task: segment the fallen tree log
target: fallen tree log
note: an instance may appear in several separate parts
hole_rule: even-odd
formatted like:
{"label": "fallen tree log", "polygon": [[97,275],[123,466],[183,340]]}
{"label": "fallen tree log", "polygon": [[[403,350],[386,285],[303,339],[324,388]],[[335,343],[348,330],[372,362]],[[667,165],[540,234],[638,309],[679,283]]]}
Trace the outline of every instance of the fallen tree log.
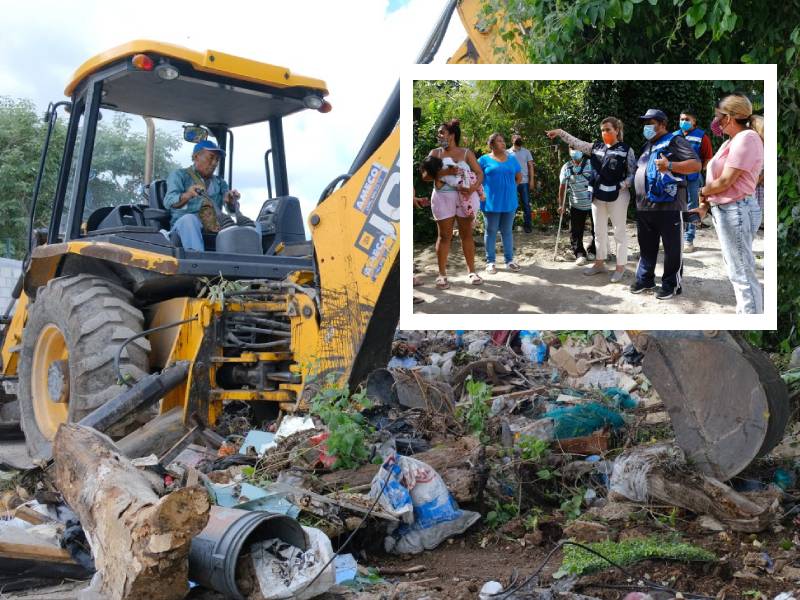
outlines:
{"label": "fallen tree log", "polygon": [[191,539],[206,526],[210,507],[206,491],[199,487],[188,487],[159,498],[148,478],[125,458],[109,438],[93,429],[74,424],[60,426],[54,441],[55,481],[65,500],[78,516],[91,546],[99,581],[93,583],[93,591],[112,600],[131,598],[145,598],[167,600],[183,598],[188,592],[188,556]]}
{"label": "fallen tree log", "polygon": [[[414,458],[426,463],[439,473],[454,499],[460,503],[469,503],[477,501],[485,486],[488,474],[485,461],[485,452],[478,440],[472,437],[466,437],[450,442],[413,456]],[[379,467],[375,465],[369,464],[356,469],[339,471],[323,475],[321,479],[326,490],[332,491],[346,488],[350,489],[363,485],[369,485]]]}

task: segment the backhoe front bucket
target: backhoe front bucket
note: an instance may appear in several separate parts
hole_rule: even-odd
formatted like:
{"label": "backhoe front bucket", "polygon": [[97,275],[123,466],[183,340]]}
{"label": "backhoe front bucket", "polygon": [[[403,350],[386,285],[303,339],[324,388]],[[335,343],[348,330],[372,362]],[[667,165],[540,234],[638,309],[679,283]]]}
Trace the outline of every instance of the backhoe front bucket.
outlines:
{"label": "backhoe front bucket", "polygon": [[743,471],[754,459],[767,453],[781,440],[789,417],[788,391],[775,368],[764,353],[746,344],[739,335],[727,332],[667,331],[653,331],[640,334],[635,344],[644,352],[643,371],[663,401],[671,419],[677,442],[697,470],[724,482]]}

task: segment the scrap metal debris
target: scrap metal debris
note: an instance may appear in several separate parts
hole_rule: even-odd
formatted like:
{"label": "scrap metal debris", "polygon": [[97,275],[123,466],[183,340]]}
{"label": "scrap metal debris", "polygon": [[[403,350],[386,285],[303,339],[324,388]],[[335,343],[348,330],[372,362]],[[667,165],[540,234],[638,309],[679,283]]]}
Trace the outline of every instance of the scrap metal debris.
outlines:
{"label": "scrap metal debris", "polygon": [[[595,555],[592,570],[572,578],[553,578],[562,552],[549,556],[568,540],[595,543],[610,555],[657,535],[710,552],[710,563],[731,597],[742,591],[727,579],[757,588],[767,576],[774,596],[800,583],[800,500],[798,489],[800,429],[793,423],[775,449],[739,477],[723,482],[698,471],[676,443],[668,410],[643,372],[644,355],[626,332],[398,331],[388,366],[372,373],[360,393],[338,390],[312,398],[309,411],[259,421],[248,403],[231,401],[213,427],[173,409],[116,443],[85,427],[63,426],[56,439],[53,466],[22,473],[0,472],[0,497],[13,533],[0,520],[0,554],[9,560],[20,547],[32,547],[33,526],[48,526],[56,536],[28,556],[39,568],[13,577],[0,569],[0,583],[9,587],[44,584],[42,565],[60,565],[53,573],[88,578],[96,568],[93,589],[113,598],[179,598],[187,592],[189,579],[226,597],[245,599],[309,598],[328,592],[352,598],[413,594],[418,597],[545,598],[611,598],[609,588],[634,585],[642,598],[676,598],[693,580],[655,553],[625,567],[644,574],[635,579]],[[500,572],[472,566],[448,586],[445,566],[453,548],[483,556],[494,548],[509,555]],[[544,571],[523,577],[531,562],[511,560],[515,552],[532,552]],[[418,553],[422,563],[411,567],[393,562],[395,556]],[[27,542],[9,546],[8,535],[23,536]],[[654,589],[649,571],[658,572],[663,581]],[[697,576],[699,567],[690,561],[681,566]],[[217,569],[210,556],[225,557]],[[518,564],[516,575],[502,569]]]}

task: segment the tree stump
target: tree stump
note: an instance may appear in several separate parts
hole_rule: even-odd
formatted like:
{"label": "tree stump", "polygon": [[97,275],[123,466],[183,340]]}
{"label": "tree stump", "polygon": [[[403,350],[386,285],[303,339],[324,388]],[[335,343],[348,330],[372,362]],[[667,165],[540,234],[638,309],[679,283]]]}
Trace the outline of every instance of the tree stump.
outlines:
{"label": "tree stump", "polygon": [[210,506],[206,490],[200,487],[187,487],[160,498],[145,474],[124,457],[109,438],[93,429],[73,424],[61,425],[54,441],[55,481],[65,500],[78,515],[91,547],[100,581],[93,591],[108,599],[145,598],[160,600],[181,599],[188,593],[188,555],[191,539],[204,528],[208,519]]}

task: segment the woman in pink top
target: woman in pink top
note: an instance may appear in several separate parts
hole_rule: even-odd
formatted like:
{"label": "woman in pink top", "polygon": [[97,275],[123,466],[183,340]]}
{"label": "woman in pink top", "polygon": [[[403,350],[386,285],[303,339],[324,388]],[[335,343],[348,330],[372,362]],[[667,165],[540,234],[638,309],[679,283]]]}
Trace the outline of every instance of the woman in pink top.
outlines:
{"label": "woman in pink top", "polygon": [[702,218],[710,209],[737,302],[736,313],[763,313],[763,290],[757,276],[755,258],[752,250],[753,240],[761,224],[762,214],[755,192],[764,161],[763,132],[763,117],[752,114],[752,104],[746,96],[739,94],[731,94],[722,99],[715,110],[715,118],[711,125],[712,133],[731,136],[722,145],[708,164],[706,172],[706,185],[700,189],[700,206],[691,212],[698,212]]}

